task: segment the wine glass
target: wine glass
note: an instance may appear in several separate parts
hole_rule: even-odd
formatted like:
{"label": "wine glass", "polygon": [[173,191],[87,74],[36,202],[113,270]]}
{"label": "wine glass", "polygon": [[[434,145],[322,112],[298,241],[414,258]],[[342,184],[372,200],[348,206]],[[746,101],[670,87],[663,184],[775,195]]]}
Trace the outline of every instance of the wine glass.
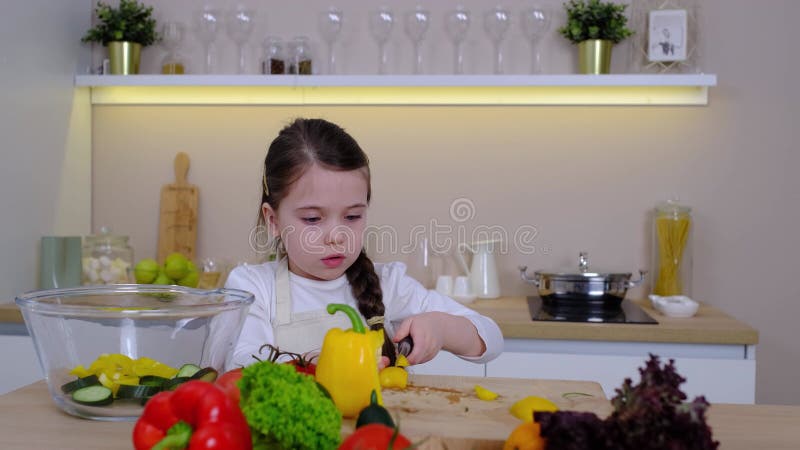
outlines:
{"label": "wine glass", "polygon": [[221,18],[220,11],[206,6],[195,15],[195,31],[204,49],[204,74],[210,74],[214,72],[214,64],[213,45],[219,28],[221,24]]}
{"label": "wine glass", "polygon": [[538,6],[533,7],[522,11],[521,15],[522,29],[525,36],[528,40],[530,44],[532,57],[531,70],[531,74],[538,74],[542,73],[542,57],[540,47],[541,40],[549,30],[551,22],[551,14],[549,10]]}
{"label": "wine glass", "polygon": [[239,6],[229,13],[227,18],[226,29],[228,36],[234,41],[237,46],[237,54],[238,58],[237,69],[237,74],[244,74],[246,71],[246,62],[245,45],[251,34],[254,26],[255,11],[246,8],[242,6]]}
{"label": "wine glass", "polygon": [[454,46],[454,74],[464,74],[463,42],[466,38],[470,25],[471,20],[469,12],[460,5],[454,10],[448,12],[445,18],[445,30],[452,41]]}
{"label": "wine glass", "polygon": [[484,14],[483,20],[484,30],[492,42],[494,49],[494,74],[503,74],[503,54],[501,48],[502,43],[506,36],[510,23],[510,17],[509,12],[500,6],[495,7]]}
{"label": "wine glass", "polygon": [[407,12],[405,16],[404,25],[405,33],[412,42],[414,54],[413,74],[422,74],[422,62],[421,45],[427,32],[429,25],[429,12],[418,6],[415,10]]}
{"label": "wine glass", "polygon": [[369,14],[369,27],[371,35],[378,45],[379,54],[378,69],[378,74],[385,74],[387,70],[388,60],[388,56],[386,50],[386,44],[390,38],[394,23],[394,14],[387,8],[382,8]]}
{"label": "wine glass", "polygon": [[341,10],[332,7],[325,11],[321,12],[319,15],[318,25],[320,33],[327,45],[328,55],[328,74],[336,74],[336,61],[334,49],[334,45],[338,38],[342,28],[343,14]]}

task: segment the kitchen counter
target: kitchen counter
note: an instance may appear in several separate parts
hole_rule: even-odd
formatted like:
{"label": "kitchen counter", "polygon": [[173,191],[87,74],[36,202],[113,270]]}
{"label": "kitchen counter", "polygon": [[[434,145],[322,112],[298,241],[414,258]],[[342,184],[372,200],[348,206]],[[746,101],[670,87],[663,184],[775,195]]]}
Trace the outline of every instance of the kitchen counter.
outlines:
{"label": "kitchen counter", "polygon": [[[644,300],[636,302],[658,321],[658,325],[603,324],[556,322],[534,322],[530,318],[525,297],[502,297],[497,299],[477,300],[467,306],[495,320],[499,326],[505,338],[607,341],[722,344],[737,344],[752,345],[758,342],[758,331],[711,306],[702,303],[696,316],[688,319],[679,319],[666,317],[653,309]],[[1,303],[0,308],[0,324],[8,323],[19,324],[24,323],[18,307],[13,303]]]}
{"label": "kitchen counter", "polygon": [[[101,422],[78,419],[62,412],[53,404],[43,380],[0,397],[0,410],[7,412],[0,416],[0,434],[3,448],[9,450],[37,448],[127,450],[131,448],[132,422]],[[753,448],[776,450],[797,448],[796,432],[800,427],[800,406],[744,405],[714,404],[710,409],[708,419],[722,450],[749,450]],[[510,415],[498,411],[480,420],[448,417],[438,423],[438,436],[428,440],[422,449],[451,448],[501,449],[506,431],[516,423]],[[417,382],[444,385],[466,386],[479,382],[485,385],[520,382],[522,380],[476,379],[453,377],[416,377]],[[424,424],[408,416],[400,420],[408,437],[418,438],[427,434]],[[464,438],[460,433],[467,427],[494,430],[493,435],[480,438]],[[447,409],[452,400],[448,397],[439,402],[429,400],[430,410]],[[602,399],[602,406],[573,409],[592,410],[600,414],[611,411],[610,404]],[[562,381],[529,380],[528,383],[559,383],[560,388],[569,389],[572,382]],[[387,404],[392,410],[394,404],[391,396],[387,396]],[[353,425],[349,422],[342,427],[346,430]]]}
{"label": "kitchen counter", "polygon": [[24,323],[21,312],[15,303],[12,302],[8,303],[0,303],[0,324],[5,323],[20,324]]}
{"label": "kitchen counter", "polygon": [[679,343],[696,344],[735,344],[752,345],[758,343],[758,331],[718,309],[706,304],[701,304],[697,314],[691,318],[672,318],[662,315],[644,301],[635,302],[660,323],[656,325],[640,325],[607,323],[535,322],[531,320],[526,299],[522,297],[502,297],[497,299],[477,300],[467,306],[496,321],[506,339],[549,339],[570,340]]}

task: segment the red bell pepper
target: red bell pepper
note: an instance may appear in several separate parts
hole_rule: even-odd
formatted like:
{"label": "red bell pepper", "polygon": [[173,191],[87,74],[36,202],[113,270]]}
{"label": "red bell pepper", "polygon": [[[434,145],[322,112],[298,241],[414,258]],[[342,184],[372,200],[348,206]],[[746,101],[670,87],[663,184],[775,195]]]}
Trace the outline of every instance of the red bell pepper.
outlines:
{"label": "red bell pepper", "polygon": [[161,392],[152,397],[147,403],[133,430],[133,443],[136,450],[176,450],[180,449],[199,450],[223,449],[230,450],[252,450],[250,430],[242,411],[222,390],[210,383],[197,380],[192,380],[180,385],[174,392]]}

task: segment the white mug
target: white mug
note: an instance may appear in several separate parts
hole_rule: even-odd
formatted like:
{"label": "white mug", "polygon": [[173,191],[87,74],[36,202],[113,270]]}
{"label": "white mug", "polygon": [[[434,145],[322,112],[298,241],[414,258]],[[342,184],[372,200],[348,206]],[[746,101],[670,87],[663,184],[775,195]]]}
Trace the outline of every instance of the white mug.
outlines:
{"label": "white mug", "polygon": [[453,280],[452,276],[446,275],[442,275],[437,278],[436,287],[436,291],[444,295],[451,295],[453,291]]}
{"label": "white mug", "polygon": [[455,278],[453,289],[453,295],[457,297],[467,297],[471,295],[469,278],[466,276],[459,276]]}

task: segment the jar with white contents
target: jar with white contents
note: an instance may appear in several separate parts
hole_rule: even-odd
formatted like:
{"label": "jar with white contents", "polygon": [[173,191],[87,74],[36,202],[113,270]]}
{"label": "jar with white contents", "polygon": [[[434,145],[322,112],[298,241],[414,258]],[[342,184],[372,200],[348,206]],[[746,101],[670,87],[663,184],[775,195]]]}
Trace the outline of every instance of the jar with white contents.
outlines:
{"label": "jar with white contents", "polygon": [[110,228],[102,227],[99,234],[84,237],[82,252],[82,285],[91,285],[123,284],[132,282],[131,273],[132,273],[133,251],[128,242],[128,236],[120,236],[112,235]]}

